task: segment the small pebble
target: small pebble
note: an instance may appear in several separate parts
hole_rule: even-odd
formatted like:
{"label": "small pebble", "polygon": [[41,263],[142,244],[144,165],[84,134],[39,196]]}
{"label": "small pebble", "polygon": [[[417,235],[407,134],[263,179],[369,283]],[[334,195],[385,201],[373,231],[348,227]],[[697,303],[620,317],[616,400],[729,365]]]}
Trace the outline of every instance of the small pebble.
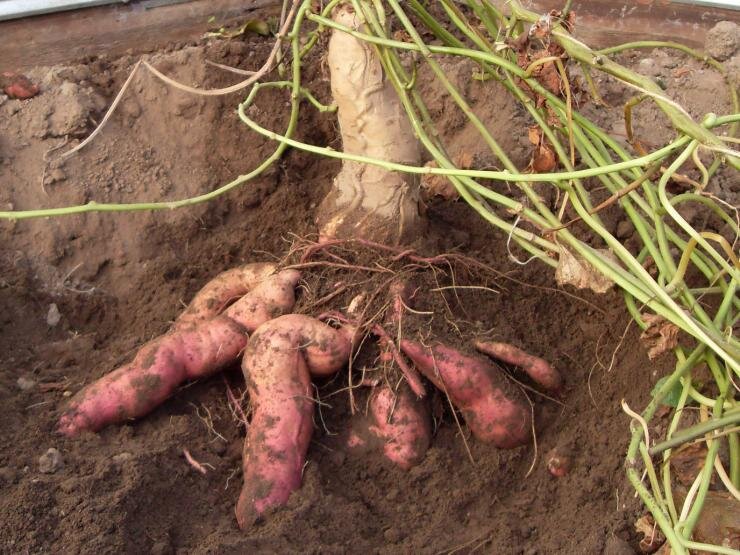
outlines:
{"label": "small pebble", "polygon": [[120,464],[128,461],[132,459],[133,458],[133,454],[129,452],[122,452],[112,457],[113,462]]}
{"label": "small pebble", "polygon": [[59,323],[61,319],[61,314],[58,307],[55,303],[50,304],[46,319],[47,324],[51,327],[55,327]]}
{"label": "small pebble", "polygon": [[403,534],[396,528],[392,527],[384,531],[384,538],[388,543],[395,544],[403,539]]}
{"label": "small pebble", "polygon": [[22,376],[17,379],[16,383],[19,389],[23,391],[27,391],[35,387],[36,383],[35,381],[25,376]]}
{"label": "small pebble", "polygon": [[616,229],[616,237],[620,239],[626,239],[632,236],[634,229],[633,225],[627,220],[624,220],[619,222]]}
{"label": "small pebble", "polygon": [[64,464],[60,451],[55,448],[49,448],[44,454],[39,457],[39,471],[42,473],[49,474],[54,473],[63,468]]}

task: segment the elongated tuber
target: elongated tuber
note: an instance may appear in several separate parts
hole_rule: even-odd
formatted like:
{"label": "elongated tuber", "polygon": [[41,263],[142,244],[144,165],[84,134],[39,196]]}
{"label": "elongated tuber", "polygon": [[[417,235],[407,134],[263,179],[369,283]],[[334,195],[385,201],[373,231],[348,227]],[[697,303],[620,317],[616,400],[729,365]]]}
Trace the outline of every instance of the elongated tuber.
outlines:
{"label": "elongated tuber", "polygon": [[274,319],[260,327],[251,338],[245,352],[242,367],[254,410],[252,419],[244,445],[243,460],[244,485],[236,507],[236,517],[241,529],[248,528],[267,511],[285,504],[292,492],[300,487],[306,454],[313,431],[313,393],[310,380],[311,375],[328,376],[340,369],[348,361],[351,351],[354,328],[347,326],[337,330],[309,316],[291,314]]}
{"label": "elongated tuber", "polygon": [[85,430],[96,431],[109,424],[139,417],[149,412],[170,396],[184,381],[208,376],[227,364],[236,360],[245,347],[249,333],[268,320],[292,309],[295,301],[294,290],[300,275],[296,270],[286,270],[266,279],[222,314],[174,330],[144,345],[138,352],[133,361],[104,376],[78,393],[71,401],[59,420],[58,431],[71,437]]}
{"label": "elongated tuber", "polygon": [[271,263],[250,263],[243,266],[231,269],[219,274],[198,291],[185,310],[180,314],[175,322],[175,327],[182,327],[198,321],[208,319],[219,314],[231,303],[242,297],[276,271],[276,265]]}
{"label": "elongated tuber", "polygon": [[559,372],[552,367],[548,362],[538,357],[529,354],[515,346],[507,343],[495,342],[487,342],[477,341],[475,344],[476,349],[492,357],[500,360],[520,367],[536,382],[544,388],[551,391],[556,392],[560,390],[563,384],[562,378]]}
{"label": "elongated tuber", "polygon": [[531,430],[531,419],[530,412],[518,393],[507,381],[492,364],[484,360],[465,355],[456,350],[441,344],[437,344],[430,348],[410,340],[402,340],[401,345],[402,350],[414,363],[419,371],[444,393],[448,395],[452,403],[460,409],[465,420],[474,436],[483,441],[490,442],[501,448],[510,448],[522,445],[528,441]]}

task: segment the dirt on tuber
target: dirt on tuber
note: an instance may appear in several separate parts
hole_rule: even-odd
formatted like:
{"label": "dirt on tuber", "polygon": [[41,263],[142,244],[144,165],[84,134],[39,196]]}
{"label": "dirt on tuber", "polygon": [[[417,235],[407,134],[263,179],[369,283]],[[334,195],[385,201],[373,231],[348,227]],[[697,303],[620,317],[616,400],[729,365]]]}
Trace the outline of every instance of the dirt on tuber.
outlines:
{"label": "dirt on tuber", "polygon": [[254,410],[244,445],[243,458],[244,484],[235,511],[239,527],[247,529],[260,519],[265,512],[283,505],[288,499],[291,493],[300,487],[307,451],[313,432],[314,394],[311,383],[311,376],[328,376],[339,370],[349,359],[356,330],[350,326],[335,329],[314,318],[302,315],[290,314],[272,320],[261,326],[253,335],[244,354],[242,368]]}

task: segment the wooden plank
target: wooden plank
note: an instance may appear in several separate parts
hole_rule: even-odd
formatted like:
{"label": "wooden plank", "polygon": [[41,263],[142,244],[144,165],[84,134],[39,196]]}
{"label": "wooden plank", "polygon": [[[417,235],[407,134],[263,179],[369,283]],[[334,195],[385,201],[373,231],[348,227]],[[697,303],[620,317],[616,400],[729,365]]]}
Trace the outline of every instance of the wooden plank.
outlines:
{"label": "wooden plank", "polygon": [[[146,52],[173,42],[194,40],[206,30],[208,17],[213,15],[223,22],[231,21],[257,10],[275,13],[282,4],[281,0],[198,0],[168,5],[150,0],[123,5],[106,6],[0,22],[1,45],[0,50],[0,70],[21,70],[34,66],[64,63],[103,53],[112,57],[129,51],[136,53]],[[740,22],[740,11],[679,3],[666,3],[662,0],[595,0],[574,0],[573,7],[578,16],[576,35],[595,48],[641,39],[673,40],[701,48],[707,31],[717,22],[725,19]],[[564,0],[526,0],[522,4],[541,14],[562,7]],[[492,0],[498,4],[505,8],[505,0]]]}
{"label": "wooden plank", "polygon": [[208,29],[207,19],[215,15],[219,22],[229,22],[259,10],[262,16],[279,11],[281,0],[195,0],[190,2],[150,7],[155,3],[147,2],[97,7],[0,22],[0,35],[2,42],[0,49],[0,70],[21,70],[35,66],[43,66],[65,63],[95,55],[117,56],[129,51],[140,53],[177,41],[195,40]]}
{"label": "wooden plank", "polygon": [[3,20],[74,9],[85,8],[118,2],[122,2],[125,0],[0,0],[0,20]]}
{"label": "wooden plank", "polygon": [[[677,41],[693,47],[702,47],[708,30],[720,21],[728,20],[740,23],[740,11],[730,9],[656,0],[574,0],[571,7],[577,15],[576,35],[592,47],[599,48],[637,40],[658,40]],[[529,0],[521,3],[530,9],[542,13],[555,9],[560,9],[564,4],[564,0]],[[495,1],[502,5],[506,2]]]}

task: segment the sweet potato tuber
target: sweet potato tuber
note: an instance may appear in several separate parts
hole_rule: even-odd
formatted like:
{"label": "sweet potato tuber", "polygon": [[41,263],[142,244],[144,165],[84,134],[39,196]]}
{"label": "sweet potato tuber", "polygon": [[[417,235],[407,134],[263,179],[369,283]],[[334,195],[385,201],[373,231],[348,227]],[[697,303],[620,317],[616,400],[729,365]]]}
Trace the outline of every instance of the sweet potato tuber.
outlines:
{"label": "sweet potato tuber", "polygon": [[247,343],[247,334],[268,320],[292,309],[294,302],[294,288],[299,278],[298,271],[288,270],[269,277],[233,305],[223,314],[176,329],[146,344],[140,349],[132,362],[119,368],[80,391],[71,401],[59,421],[58,430],[64,435],[73,436],[85,430],[96,431],[109,424],[139,417],[149,412],[171,395],[183,381],[207,376],[238,358]]}
{"label": "sweet potato tuber", "polygon": [[293,491],[300,487],[304,462],[313,430],[313,394],[309,375],[327,376],[341,368],[349,359],[354,331],[351,327],[335,329],[311,317],[292,314],[277,318],[261,326],[251,338],[246,349],[242,366],[249,393],[254,407],[253,416],[244,445],[243,460],[244,485],[236,507],[236,518],[242,530],[250,527],[265,511],[283,505]]}
{"label": "sweet potato tuber", "polygon": [[452,403],[460,409],[474,436],[483,441],[490,442],[501,448],[511,448],[527,443],[531,426],[530,412],[516,390],[499,373],[495,367],[486,361],[463,354],[456,350],[441,344],[437,344],[430,348],[409,340],[402,340],[401,349],[415,364],[418,370],[440,389],[448,395]]}
{"label": "sweet potato tuber", "polygon": [[431,438],[431,418],[429,408],[426,400],[418,399],[404,382],[395,393],[387,384],[375,387],[370,400],[370,411],[374,424],[369,430],[383,441],[383,450],[385,457],[403,469],[408,469],[419,463],[424,456],[429,446]]}
{"label": "sweet potato tuber", "polygon": [[555,392],[559,391],[563,385],[563,381],[560,373],[551,366],[547,361],[529,354],[515,346],[507,343],[495,342],[487,342],[477,341],[475,344],[476,349],[492,357],[517,366],[520,366],[533,380],[546,389]]}
{"label": "sweet potato tuber", "polygon": [[195,296],[184,311],[180,314],[175,322],[174,327],[179,328],[195,322],[211,318],[222,312],[229,304],[242,297],[271,275],[275,273],[276,265],[271,263],[251,263],[240,267],[231,269],[219,274],[205,285]]}
{"label": "sweet potato tuber", "polygon": [[25,75],[13,72],[2,72],[0,75],[0,88],[9,98],[23,100],[31,98],[35,96],[39,93],[39,87],[29,79]]}

